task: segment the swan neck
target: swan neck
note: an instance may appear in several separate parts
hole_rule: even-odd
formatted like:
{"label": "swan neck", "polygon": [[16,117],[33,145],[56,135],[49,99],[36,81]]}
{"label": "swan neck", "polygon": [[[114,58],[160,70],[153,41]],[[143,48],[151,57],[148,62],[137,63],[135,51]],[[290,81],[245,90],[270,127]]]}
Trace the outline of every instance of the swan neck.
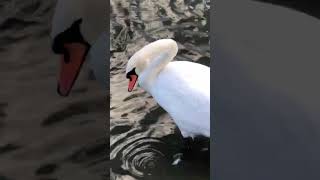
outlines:
{"label": "swan neck", "polygon": [[144,71],[142,72],[140,76],[140,80],[139,84],[146,90],[150,92],[152,85],[159,74],[173,58],[174,56],[171,54],[167,52],[162,52],[164,53],[161,53],[152,60],[151,61]]}

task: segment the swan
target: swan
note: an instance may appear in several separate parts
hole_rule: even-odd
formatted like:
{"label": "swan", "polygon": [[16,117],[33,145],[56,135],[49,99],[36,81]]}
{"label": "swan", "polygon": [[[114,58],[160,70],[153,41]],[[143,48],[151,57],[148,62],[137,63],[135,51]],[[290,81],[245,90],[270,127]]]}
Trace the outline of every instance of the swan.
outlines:
{"label": "swan", "polygon": [[60,71],[57,90],[61,96],[68,96],[77,78],[83,64],[86,59],[89,59],[91,68],[98,81],[106,88],[107,83],[106,80],[107,78],[106,67],[107,39],[106,31],[107,27],[107,5],[106,1],[100,0],[94,0],[90,1],[82,0],[58,0],[53,17],[51,34],[52,40],[52,49],[54,53],[61,55],[60,66]]}
{"label": "swan", "polygon": [[147,45],[134,54],[128,61],[126,69],[126,76],[129,80],[128,89],[130,93],[134,88],[136,82],[156,100],[160,106],[166,110],[175,122],[184,138],[193,138],[196,136],[203,136],[210,137],[210,68],[201,64],[185,61],[172,61],[175,56],[177,55],[178,49],[177,43],[171,39],[161,39]]}

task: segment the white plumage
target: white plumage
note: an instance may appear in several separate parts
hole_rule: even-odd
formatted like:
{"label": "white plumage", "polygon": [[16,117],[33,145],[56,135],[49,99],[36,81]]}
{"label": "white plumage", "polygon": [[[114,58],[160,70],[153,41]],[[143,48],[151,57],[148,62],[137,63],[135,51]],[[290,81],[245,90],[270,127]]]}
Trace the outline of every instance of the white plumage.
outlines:
{"label": "white plumage", "polygon": [[160,106],[164,108],[170,115],[182,133],[183,137],[193,137],[199,135],[210,137],[210,68],[201,64],[185,61],[177,61],[171,62],[176,55],[178,50],[177,44],[174,40],[168,39],[164,39],[153,42],[144,47],[131,57],[128,63],[127,69],[127,73],[135,69],[138,76],[138,81],[140,86],[149,93],[150,93]]}

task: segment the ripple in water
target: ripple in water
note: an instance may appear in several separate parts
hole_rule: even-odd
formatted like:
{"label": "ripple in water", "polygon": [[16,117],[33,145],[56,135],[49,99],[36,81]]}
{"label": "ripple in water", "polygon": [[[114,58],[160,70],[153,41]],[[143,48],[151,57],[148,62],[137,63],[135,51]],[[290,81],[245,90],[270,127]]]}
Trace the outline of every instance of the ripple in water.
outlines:
{"label": "ripple in water", "polygon": [[165,144],[160,141],[160,140],[152,138],[141,138],[131,143],[127,148],[123,149],[122,154],[121,152],[122,156],[123,168],[128,170],[135,176],[142,177],[145,175],[151,175],[154,169],[159,162],[164,161],[165,155],[165,153],[161,152],[159,146],[163,146]]}
{"label": "ripple in water", "polygon": [[[177,131],[174,133],[160,137],[152,137],[156,131],[162,131],[161,127],[145,128],[132,127],[132,129],[125,133],[118,136],[112,136],[110,159],[112,163],[111,167],[112,167],[111,171],[112,179],[131,179],[129,178],[124,178],[129,176],[135,179],[173,179],[190,180],[195,179],[200,180],[209,178],[209,169],[210,149],[208,149],[209,144],[209,139],[195,139],[192,145],[193,150],[188,150],[188,153],[186,153],[189,158],[183,158],[182,162],[178,165],[171,165],[182,152],[183,142],[180,133]],[[111,133],[115,133],[112,129]],[[204,152],[203,149],[207,149]]]}
{"label": "ripple in water", "polygon": [[170,166],[173,160],[172,158],[174,154],[178,152],[178,147],[174,150],[166,141],[166,137],[159,138],[155,137],[151,137],[145,136],[151,132],[146,130],[145,132],[141,129],[133,129],[127,133],[123,136],[119,136],[113,139],[114,144],[111,144],[111,150],[110,158],[113,163],[112,167],[121,167],[117,169],[113,169],[111,170],[117,174],[129,174],[136,178],[149,177],[153,175],[163,175]]}

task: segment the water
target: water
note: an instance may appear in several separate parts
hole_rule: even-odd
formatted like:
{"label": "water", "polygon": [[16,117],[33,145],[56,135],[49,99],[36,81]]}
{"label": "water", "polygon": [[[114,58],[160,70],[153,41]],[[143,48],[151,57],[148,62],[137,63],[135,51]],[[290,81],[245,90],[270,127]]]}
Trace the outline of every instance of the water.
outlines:
{"label": "water", "polygon": [[205,138],[195,140],[189,153],[188,158],[182,161],[179,165],[175,166],[171,165],[176,158],[180,155],[184,147],[183,140],[179,131],[167,113],[160,107],[156,103],[151,96],[138,87],[131,93],[127,93],[127,80],[125,77],[125,69],[128,59],[138,50],[150,42],[163,38],[172,38],[178,42],[179,50],[176,60],[181,60],[197,62],[208,66],[210,62],[209,43],[209,38],[208,34],[209,28],[209,1],[175,0],[168,1],[150,0],[131,1],[119,0],[111,0],[111,5],[110,36],[111,41],[110,92],[111,96],[110,145],[110,157],[112,165],[111,174],[111,179],[123,179],[127,180],[132,179],[209,179],[209,152],[201,150],[209,147],[209,140]]}

